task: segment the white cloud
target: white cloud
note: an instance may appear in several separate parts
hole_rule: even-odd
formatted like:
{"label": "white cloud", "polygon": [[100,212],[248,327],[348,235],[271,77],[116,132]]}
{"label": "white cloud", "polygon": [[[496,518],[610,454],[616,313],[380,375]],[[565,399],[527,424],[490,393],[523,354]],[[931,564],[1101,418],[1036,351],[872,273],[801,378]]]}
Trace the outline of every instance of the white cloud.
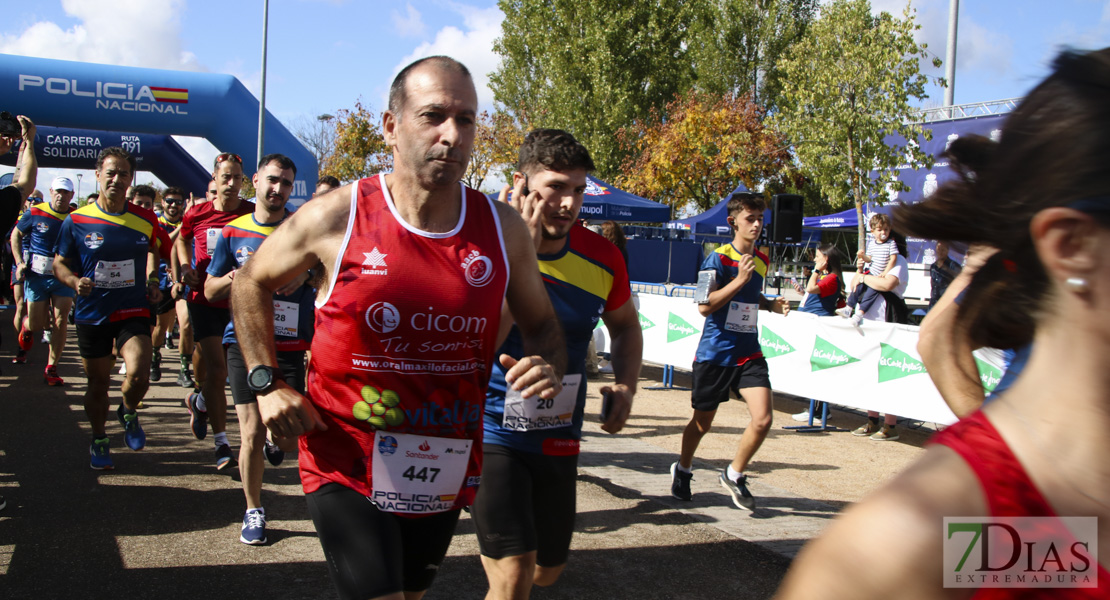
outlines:
{"label": "white cloud", "polygon": [[395,31],[399,35],[403,37],[420,37],[424,35],[425,31],[425,26],[420,12],[410,4],[406,4],[406,14],[402,15],[396,10],[391,11],[391,17]]}
{"label": "white cloud", "polygon": [[67,16],[76,19],[80,23],[65,30],[53,22],[43,21],[35,23],[17,35],[0,36],[0,52],[27,56],[128,66],[196,71],[203,71],[194,54],[183,50],[180,21],[177,16],[184,10],[184,0],[113,0],[109,9],[101,0],[63,0],[62,7]]}
{"label": "white cloud", "polygon": [[[489,86],[489,74],[497,68],[498,57],[493,50],[493,42],[501,33],[501,26],[504,16],[498,8],[481,9],[458,4],[450,4],[451,9],[463,16],[463,29],[453,26],[448,26],[439,30],[432,41],[421,44],[395,66],[393,75],[415,60],[429,56],[440,55],[450,56],[466,65],[473,75],[477,91],[479,106],[485,110],[493,107],[493,93]],[[381,106],[387,105],[387,100],[383,95]]]}

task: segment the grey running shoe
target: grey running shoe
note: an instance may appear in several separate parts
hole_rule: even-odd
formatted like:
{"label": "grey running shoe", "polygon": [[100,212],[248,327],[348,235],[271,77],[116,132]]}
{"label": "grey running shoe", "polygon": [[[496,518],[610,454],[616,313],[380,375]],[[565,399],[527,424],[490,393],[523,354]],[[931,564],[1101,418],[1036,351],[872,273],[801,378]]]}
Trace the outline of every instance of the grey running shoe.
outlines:
{"label": "grey running shoe", "polygon": [[754,498],[746,486],[747,475],[741,475],[739,479],[734,481],[727,476],[727,467],[720,473],[720,479],[722,486],[731,494],[734,504],[739,508],[750,511],[755,509],[755,502]]}

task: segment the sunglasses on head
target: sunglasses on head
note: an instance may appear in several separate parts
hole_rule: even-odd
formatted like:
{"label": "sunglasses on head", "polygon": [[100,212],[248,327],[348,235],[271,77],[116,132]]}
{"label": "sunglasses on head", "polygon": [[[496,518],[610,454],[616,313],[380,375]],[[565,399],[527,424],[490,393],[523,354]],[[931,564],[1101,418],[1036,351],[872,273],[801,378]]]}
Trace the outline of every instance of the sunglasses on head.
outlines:
{"label": "sunglasses on head", "polygon": [[240,156],[236,154],[232,153],[222,153],[217,156],[215,160],[215,164],[218,165],[223,162],[230,160],[241,165],[242,165],[242,160]]}

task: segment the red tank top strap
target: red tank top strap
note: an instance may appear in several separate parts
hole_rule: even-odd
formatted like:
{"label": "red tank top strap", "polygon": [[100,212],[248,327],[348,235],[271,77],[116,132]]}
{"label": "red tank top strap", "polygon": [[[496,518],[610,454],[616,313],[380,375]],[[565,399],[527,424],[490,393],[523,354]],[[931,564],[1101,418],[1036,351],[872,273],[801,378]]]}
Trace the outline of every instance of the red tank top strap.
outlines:
{"label": "red tank top strap", "polygon": [[1006,443],[981,410],[934,436],[929,443],[947,446],[959,454],[975,472],[989,505],[991,515],[996,517],[1039,516],[1054,516],[1055,514]]}

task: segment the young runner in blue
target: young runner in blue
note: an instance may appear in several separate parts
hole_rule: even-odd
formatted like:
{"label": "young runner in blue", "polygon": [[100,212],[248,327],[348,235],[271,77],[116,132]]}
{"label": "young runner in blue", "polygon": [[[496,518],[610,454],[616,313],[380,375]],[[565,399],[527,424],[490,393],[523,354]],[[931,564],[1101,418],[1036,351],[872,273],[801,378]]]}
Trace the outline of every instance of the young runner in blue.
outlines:
{"label": "young runner in blue", "polygon": [[758,310],[763,309],[782,314],[789,313],[789,305],[782,296],[772,302],[762,295],[762,286],[768,265],[768,258],[754,247],[762,229],[766,204],[762,195],[740,192],[732,195],[727,206],[728,222],[734,233],[732,242],[719,248],[704,260],[702,270],[713,270],[717,288],[708,295],[707,303],[699,305],[699,311],[706,319],[693,366],[692,418],[684,430],[679,461],[671,465],[672,495],[681,500],[691,500],[692,459],[702,438],[709,430],[719,405],[728,401],[730,391],[746,400],[752,421],[742,435],[732,462],[719,475],[720,481],[738,508],[753,510],[756,502],[747,487],[743,471],[768,434],[772,422],[773,400],[766,361],[763,357],[758,339]]}
{"label": "young runner in blue", "polygon": [[[532,229],[543,283],[564,331],[567,348],[567,368],[561,393],[550,399],[507,393],[503,367],[495,365],[486,396],[482,482],[472,511],[492,598],[528,598],[532,585],[549,586],[555,583],[566,564],[575,521],[577,464],[586,397],[585,364],[588,345],[601,319],[610,331],[616,384],[600,389],[611,398],[609,412],[601,427],[611,433],[619,432],[628,418],[639,375],[643,340],[637,312],[632,301],[624,257],[611,242],[576,223],[592,162],[587,150],[569,134],[560,130],[543,129],[530,132],[520,150],[512,202]],[[514,326],[498,352],[521,358],[525,353],[520,333]],[[501,327],[513,324],[510,315],[504,315]]]}
{"label": "young runner in blue", "polygon": [[114,362],[113,344],[125,361],[127,372],[122,388],[123,401],[116,413],[125,430],[125,441],[129,448],[140,451],[145,445],[145,435],[135,411],[148,389],[151,350],[150,327],[150,303],[160,300],[155,268],[159,259],[167,257],[170,245],[153,212],[128,203],[125,195],[133,176],[136,160],[121,147],[109,147],[100,152],[95,172],[101,192],[97,201],[71,213],[62,226],[55,250],[54,271],[56,278],[77,291],[76,325],[79,349],[87,378],[85,408],[94,436],[90,449],[90,466],[97,470],[114,468],[105,427],[109,408],[110,373]]}
{"label": "young runner in blue", "polygon": [[[247,263],[263,242],[289,215],[286,206],[296,174],[294,162],[284,155],[272,154],[263,157],[253,180],[257,194],[254,213],[237,218],[224,227],[207,270],[204,293],[210,300],[217,301],[229,297],[237,270]],[[239,541],[251,545],[266,544],[266,514],[261,501],[263,455],[276,467],[282,462],[285,453],[269,441],[259,413],[256,397],[248,382],[248,374],[232,321],[225,330],[222,343],[227,347],[228,374],[241,434],[239,466],[247,506]],[[310,348],[314,326],[315,291],[307,284],[311,270],[297,277],[273,298],[275,338],[278,364],[285,382],[303,395],[305,387],[305,353]]]}

